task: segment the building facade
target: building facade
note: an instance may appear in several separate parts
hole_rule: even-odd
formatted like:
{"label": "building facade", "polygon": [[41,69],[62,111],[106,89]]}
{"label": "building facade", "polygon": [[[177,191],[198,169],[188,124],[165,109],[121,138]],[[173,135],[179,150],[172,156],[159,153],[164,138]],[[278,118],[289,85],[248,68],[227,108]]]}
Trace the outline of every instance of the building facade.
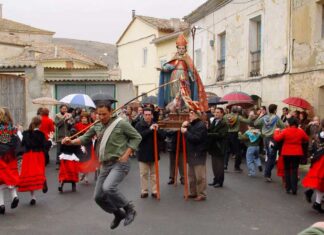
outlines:
{"label": "building facade", "polygon": [[[165,62],[171,59],[176,51],[175,40],[176,42],[177,35],[186,31],[188,27],[188,24],[178,19],[161,19],[152,17],[135,15],[133,11],[132,20],[119,39],[116,44],[117,45],[119,66],[121,70],[121,78],[124,79],[133,81],[135,88],[135,92],[139,95],[157,87],[159,82],[159,73],[156,68],[159,68]],[[152,93],[151,95],[157,95],[157,90],[156,93]]]}
{"label": "building facade", "polygon": [[[241,91],[250,94],[257,104],[267,105],[274,103],[284,106],[281,101],[289,96],[289,72],[290,60],[289,55],[290,51],[289,28],[290,21],[289,14],[290,5],[288,0],[262,0],[248,1],[238,5],[236,1],[228,0],[209,0],[184,18],[190,23],[190,27],[196,27],[194,51],[195,55],[195,63],[197,64],[207,90],[221,96],[233,91]],[[192,36],[189,44],[192,44]]]}

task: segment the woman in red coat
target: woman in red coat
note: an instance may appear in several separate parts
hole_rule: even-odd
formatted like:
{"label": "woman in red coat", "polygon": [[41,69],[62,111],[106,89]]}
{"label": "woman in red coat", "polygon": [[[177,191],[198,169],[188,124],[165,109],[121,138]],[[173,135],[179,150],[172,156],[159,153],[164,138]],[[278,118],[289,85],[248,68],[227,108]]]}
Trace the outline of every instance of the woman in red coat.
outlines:
{"label": "woman in red coat", "polygon": [[298,121],[295,117],[288,118],[288,124],[289,126],[285,129],[281,131],[278,129],[275,130],[273,138],[277,142],[283,141],[283,145],[281,153],[283,157],[284,161],[285,177],[285,182],[286,192],[295,195],[297,194],[298,170],[300,159],[304,155],[302,147],[302,142],[308,142],[309,138],[302,128],[298,128]]}
{"label": "woman in red coat", "polygon": [[41,123],[39,129],[45,136],[46,141],[45,150],[45,164],[46,166],[49,162],[49,151],[52,145],[51,141],[49,140],[50,138],[51,133],[54,133],[55,129],[54,123],[52,119],[50,118],[49,117],[49,109],[45,108],[42,108],[41,113]]}

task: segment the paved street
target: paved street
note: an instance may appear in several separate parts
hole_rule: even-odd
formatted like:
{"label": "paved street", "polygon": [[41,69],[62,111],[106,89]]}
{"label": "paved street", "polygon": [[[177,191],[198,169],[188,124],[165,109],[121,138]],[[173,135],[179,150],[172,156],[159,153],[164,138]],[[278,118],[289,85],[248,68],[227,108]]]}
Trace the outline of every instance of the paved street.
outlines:
{"label": "paved street", "polygon": [[[18,208],[13,211],[7,206],[7,214],[0,217],[0,235],[42,235],[53,234],[76,235],[91,234],[95,235],[108,234],[130,234],[134,235],[177,234],[213,234],[276,235],[295,234],[313,223],[322,219],[321,215],[317,214],[310,209],[310,204],[305,203],[301,189],[298,196],[287,195],[281,187],[280,179],[276,178],[273,183],[265,183],[260,175],[255,178],[250,178],[245,174],[239,174],[232,172],[226,173],[225,186],[221,189],[208,188],[208,200],[204,202],[184,201],[182,197],[184,189],[181,185],[177,187],[167,185],[168,175],[168,159],[164,154],[160,163],[161,179],[161,202],[156,201],[152,198],[140,199],[139,182],[139,173],[137,160],[133,159],[131,172],[121,186],[122,190],[128,198],[132,199],[137,208],[138,214],[134,223],[127,227],[121,226],[113,231],[108,228],[113,217],[104,213],[95,203],[92,199],[94,184],[92,175],[90,185],[78,185],[76,193],[70,193],[70,185],[66,185],[64,194],[59,194],[57,190],[57,172],[54,167],[53,160],[47,170],[47,174],[50,188],[48,194],[37,193],[37,204],[34,208],[29,205],[29,193],[20,194],[20,203]],[[211,178],[211,170],[208,166],[209,182]],[[11,204],[6,194],[6,205]]]}

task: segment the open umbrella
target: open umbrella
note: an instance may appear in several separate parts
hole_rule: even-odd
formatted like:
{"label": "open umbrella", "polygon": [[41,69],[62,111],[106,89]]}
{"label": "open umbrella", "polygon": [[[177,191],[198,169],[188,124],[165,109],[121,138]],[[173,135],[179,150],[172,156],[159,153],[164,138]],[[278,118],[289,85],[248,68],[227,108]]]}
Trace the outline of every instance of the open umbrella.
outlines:
{"label": "open umbrella", "polygon": [[215,96],[212,96],[208,97],[208,105],[214,105],[225,104],[229,102],[227,101],[221,101],[221,97]]}
{"label": "open umbrella", "polygon": [[291,97],[284,99],[282,102],[287,104],[293,106],[308,110],[312,108],[312,106],[309,102],[302,98],[298,97]]}
{"label": "open umbrella", "polygon": [[144,97],[142,101],[141,100],[141,104],[152,104],[156,105],[157,103],[157,97],[155,96],[147,96],[149,97]]}
{"label": "open umbrella", "polygon": [[57,100],[51,97],[38,97],[40,98],[33,99],[32,102],[33,104],[48,105],[58,105],[63,103],[61,102],[60,102]]}
{"label": "open umbrella", "polygon": [[94,103],[91,98],[87,95],[83,94],[71,94],[64,97],[60,100],[60,102],[72,105],[79,106],[84,106],[96,108],[96,107]]}
{"label": "open umbrella", "polygon": [[227,101],[229,105],[227,106],[231,106],[236,105],[240,106],[244,108],[248,108],[254,105],[253,100],[249,95],[243,92],[231,92],[222,97],[223,98],[219,101]]}

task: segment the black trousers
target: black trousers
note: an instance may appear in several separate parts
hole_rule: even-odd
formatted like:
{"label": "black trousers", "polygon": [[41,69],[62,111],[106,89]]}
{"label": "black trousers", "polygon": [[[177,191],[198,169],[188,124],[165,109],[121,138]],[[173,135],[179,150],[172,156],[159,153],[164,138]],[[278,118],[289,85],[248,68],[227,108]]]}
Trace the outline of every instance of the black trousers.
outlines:
{"label": "black trousers", "polygon": [[229,132],[228,134],[227,141],[228,139],[227,146],[227,151],[226,162],[226,166],[228,165],[229,155],[231,153],[235,154],[235,166],[234,164],[235,169],[239,169],[241,164],[242,159],[242,155],[241,151],[240,142],[238,138],[238,132]]}
{"label": "black trousers", "polygon": [[297,191],[298,175],[298,169],[301,156],[283,156],[284,158],[285,179],[286,186],[286,190],[290,190],[294,193],[298,192]]}
{"label": "black trousers", "polygon": [[211,156],[212,165],[212,169],[214,176],[214,183],[221,184],[223,184],[224,180],[224,155],[222,154],[214,154],[214,152]]}
{"label": "black trousers", "polygon": [[[174,179],[175,173],[176,154],[175,152],[174,152],[169,152],[169,177],[170,179]],[[184,177],[183,162],[183,156],[182,152],[179,153],[178,164],[178,169],[180,176],[180,178],[182,178]]]}

